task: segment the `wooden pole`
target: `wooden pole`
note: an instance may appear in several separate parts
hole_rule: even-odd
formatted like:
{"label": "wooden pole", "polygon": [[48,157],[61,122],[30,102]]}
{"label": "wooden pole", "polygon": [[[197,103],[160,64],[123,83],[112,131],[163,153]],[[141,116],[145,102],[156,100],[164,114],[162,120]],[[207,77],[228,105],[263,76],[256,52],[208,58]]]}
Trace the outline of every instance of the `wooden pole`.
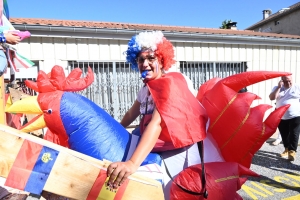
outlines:
{"label": "wooden pole", "polygon": [[[59,154],[44,187],[44,191],[67,197],[73,199],[77,199],[82,200],[86,199],[101,169],[106,169],[109,163],[108,161],[102,161],[63,147],[50,142],[28,134],[20,132],[20,131],[10,127],[2,125],[0,125],[0,176],[6,178],[22,145],[24,140],[26,139],[59,151]],[[131,177],[123,195],[121,200],[163,200],[164,197],[161,183],[153,179],[148,178],[138,174],[133,174]],[[106,198],[102,199],[111,200]]]}
{"label": "wooden pole", "polygon": [[4,124],[4,125],[6,124],[5,109],[5,87],[4,80],[4,76],[3,74],[0,78],[0,124]]}

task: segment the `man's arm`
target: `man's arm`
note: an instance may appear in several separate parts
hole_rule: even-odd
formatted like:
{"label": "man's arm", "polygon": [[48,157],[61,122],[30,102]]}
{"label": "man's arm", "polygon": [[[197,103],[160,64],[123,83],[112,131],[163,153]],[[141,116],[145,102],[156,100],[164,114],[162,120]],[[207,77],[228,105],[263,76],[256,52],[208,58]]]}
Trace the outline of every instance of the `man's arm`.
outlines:
{"label": "man's arm", "polygon": [[278,96],[280,90],[283,85],[283,81],[281,79],[278,84],[277,88],[274,89],[276,90],[274,90],[270,93],[269,98],[271,100],[275,100]]}
{"label": "man's arm", "polygon": [[131,158],[130,159],[136,166],[140,166],[146,157],[151,151],[155,145],[160,134],[162,129],[160,125],[161,123],[161,117],[158,111],[155,109],[151,120],[150,122],[147,126],[136,149]]}
{"label": "man's arm", "polygon": [[120,123],[122,126],[126,128],[128,126],[140,115],[140,101],[139,103],[136,99],[134,103],[132,106],[126,113],[122,119]]}
{"label": "man's arm", "polygon": [[150,122],[146,128],[137,147],[129,161],[123,162],[115,162],[109,165],[107,172],[107,174],[109,177],[108,183],[111,187],[116,188],[122,184],[131,174],[135,172],[144,160],[146,157],[151,151],[155,145],[158,138],[160,134],[162,129],[160,125],[161,121],[161,117],[158,111],[155,109]]}

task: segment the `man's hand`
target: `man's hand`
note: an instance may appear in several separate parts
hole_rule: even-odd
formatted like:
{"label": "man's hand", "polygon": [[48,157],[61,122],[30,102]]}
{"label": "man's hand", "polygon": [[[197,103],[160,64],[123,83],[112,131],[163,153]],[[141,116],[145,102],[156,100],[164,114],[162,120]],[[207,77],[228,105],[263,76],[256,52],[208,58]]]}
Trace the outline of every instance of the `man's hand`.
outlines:
{"label": "man's hand", "polygon": [[20,40],[22,40],[30,37],[31,35],[32,34],[28,31],[23,31],[13,30],[9,30],[11,31],[7,31],[9,32],[16,36],[19,36],[20,38]]}
{"label": "man's hand", "polygon": [[281,88],[284,84],[283,80],[280,80],[278,84],[278,88]]}
{"label": "man's hand", "polygon": [[108,167],[107,171],[107,175],[109,178],[108,183],[109,187],[116,189],[117,188],[123,184],[129,176],[135,172],[138,168],[138,166],[134,165],[134,163],[130,160],[129,160],[125,162],[117,162],[111,163]]}
{"label": "man's hand", "polygon": [[14,45],[19,43],[21,40],[21,38],[17,35],[13,33],[9,32],[5,33],[4,34],[4,35],[6,39],[6,43]]}
{"label": "man's hand", "polygon": [[284,83],[282,79],[278,82],[278,87],[274,89],[274,91],[270,93],[269,98],[271,100],[275,100],[277,98],[280,91],[281,87],[283,87]]}

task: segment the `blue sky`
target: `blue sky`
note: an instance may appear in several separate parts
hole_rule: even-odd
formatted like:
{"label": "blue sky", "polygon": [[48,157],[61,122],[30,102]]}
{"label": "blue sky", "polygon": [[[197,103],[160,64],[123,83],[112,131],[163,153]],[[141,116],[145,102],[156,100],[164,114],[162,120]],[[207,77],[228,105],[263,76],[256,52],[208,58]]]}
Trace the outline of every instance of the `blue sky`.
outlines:
{"label": "blue sky", "polygon": [[151,0],[147,1],[127,0],[50,0],[8,0],[8,4],[10,13],[10,17],[23,18],[37,18],[56,19],[77,20],[130,23],[163,25],[182,26],[209,28],[219,28],[224,20],[231,20],[237,22],[237,29],[242,30],[261,20],[263,16],[262,11],[266,9],[271,9],[273,13],[299,2],[299,0],[209,0]]}

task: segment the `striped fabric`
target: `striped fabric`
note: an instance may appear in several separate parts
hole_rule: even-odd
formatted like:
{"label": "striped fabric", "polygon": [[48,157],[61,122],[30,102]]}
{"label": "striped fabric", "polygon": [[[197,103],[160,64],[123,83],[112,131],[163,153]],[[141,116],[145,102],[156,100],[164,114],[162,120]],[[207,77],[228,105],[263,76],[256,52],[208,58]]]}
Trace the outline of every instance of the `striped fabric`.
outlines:
{"label": "striped fabric", "polygon": [[129,181],[131,181],[127,179],[119,188],[115,189],[112,189],[109,187],[107,185],[108,178],[105,170],[100,170],[100,172],[98,176],[93,185],[92,189],[91,189],[87,198],[87,200],[121,200]]}
{"label": "striped fabric", "polygon": [[150,164],[144,165],[139,167],[136,173],[149,178],[154,179],[158,181],[163,184],[164,182],[164,173],[162,168],[163,167],[155,163],[154,164]]}
{"label": "striped fabric", "polygon": [[29,192],[35,194],[40,195],[45,185],[53,167],[59,152],[55,150],[27,140],[24,141],[13,165],[6,180],[5,185],[10,187]]}
{"label": "striped fabric", "polygon": [[34,64],[34,63],[25,57],[18,53],[18,52],[11,49],[7,49],[7,53],[6,51],[8,61],[10,65],[14,72],[19,72],[19,69],[22,68],[29,68],[35,65]]}

